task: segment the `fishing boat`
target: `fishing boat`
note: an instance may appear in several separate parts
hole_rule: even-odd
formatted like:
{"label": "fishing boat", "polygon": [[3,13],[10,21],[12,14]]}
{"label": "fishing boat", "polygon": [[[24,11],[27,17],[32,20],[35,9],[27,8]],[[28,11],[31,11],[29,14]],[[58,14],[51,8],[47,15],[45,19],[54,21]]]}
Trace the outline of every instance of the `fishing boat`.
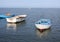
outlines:
{"label": "fishing boat", "polygon": [[25,20],[25,19],[27,15],[17,15],[19,16],[15,16],[10,18],[6,18],[7,22],[11,23],[15,23],[20,22],[24,20]]}
{"label": "fishing boat", "polygon": [[6,14],[4,15],[1,14],[0,17],[0,19],[11,18],[9,17],[14,17],[15,15]]}
{"label": "fishing boat", "polygon": [[39,29],[44,30],[42,29],[47,29],[51,27],[51,20],[49,19],[41,19],[35,23],[35,26]]}

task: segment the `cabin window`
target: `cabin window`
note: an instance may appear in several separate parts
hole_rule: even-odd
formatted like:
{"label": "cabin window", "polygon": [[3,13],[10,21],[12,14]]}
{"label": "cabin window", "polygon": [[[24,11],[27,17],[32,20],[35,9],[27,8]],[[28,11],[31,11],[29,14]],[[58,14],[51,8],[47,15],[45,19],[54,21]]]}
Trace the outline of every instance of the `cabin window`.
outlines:
{"label": "cabin window", "polygon": [[41,23],[47,23],[47,21],[41,21]]}
{"label": "cabin window", "polygon": [[40,25],[40,22],[39,23]]}

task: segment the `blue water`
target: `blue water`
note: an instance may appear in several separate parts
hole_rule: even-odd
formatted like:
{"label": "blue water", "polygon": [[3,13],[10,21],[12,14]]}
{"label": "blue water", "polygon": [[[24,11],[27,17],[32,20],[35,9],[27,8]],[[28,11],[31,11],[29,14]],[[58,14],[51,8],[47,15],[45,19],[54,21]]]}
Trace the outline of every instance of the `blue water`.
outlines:
{"label": "blue water", "polygon": [[[23,14],[27,14],[26,20],[22,22],[15,24],[13,24],[7,23],[8,22],[4,19],[0,19],[0,42],[60,42],[60,8],[30,8],[32,9],[24,8],[0,8],[0,14],[6,14],[8,12],[12,14],[18,15]],[[51,28],[42,32],[38,30],[35,26],[35,22],[43,18],[44,18],[51,19],[52,23],[52,24]]]}

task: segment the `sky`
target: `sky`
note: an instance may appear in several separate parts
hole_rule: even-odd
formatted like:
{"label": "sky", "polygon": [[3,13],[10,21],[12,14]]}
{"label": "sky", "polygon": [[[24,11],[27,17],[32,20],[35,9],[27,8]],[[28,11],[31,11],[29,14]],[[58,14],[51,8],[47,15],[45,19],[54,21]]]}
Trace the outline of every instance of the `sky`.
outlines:
{"label": "sky", "polygon": [[0,0],[0,8],[60,8],[60,0]]}

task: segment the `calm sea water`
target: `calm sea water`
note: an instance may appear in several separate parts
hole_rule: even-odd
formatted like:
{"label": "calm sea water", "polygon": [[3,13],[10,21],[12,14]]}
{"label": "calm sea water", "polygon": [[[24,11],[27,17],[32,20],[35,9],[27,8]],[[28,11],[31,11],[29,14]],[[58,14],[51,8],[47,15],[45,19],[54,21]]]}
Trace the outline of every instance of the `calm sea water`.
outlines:
{"label": "calm sea water", "polygon": [[[6,14],[8,12],[12,14],[18,15],[23,14],[27,14],[26,20],[22,22],[15,24],[11,24],[7,23],[5,19],[0,19],[0,42],[60,42],[60,8],[30,8],[32,9],[24,8],[0,8],[0,14]],[[40,19],[42,18],[46,18],[51,19],[52,23],[52,24],[51,28],[42,32],[40,32],[37,28],[36,30],[35,23],[35,22],[39,20]]]}

